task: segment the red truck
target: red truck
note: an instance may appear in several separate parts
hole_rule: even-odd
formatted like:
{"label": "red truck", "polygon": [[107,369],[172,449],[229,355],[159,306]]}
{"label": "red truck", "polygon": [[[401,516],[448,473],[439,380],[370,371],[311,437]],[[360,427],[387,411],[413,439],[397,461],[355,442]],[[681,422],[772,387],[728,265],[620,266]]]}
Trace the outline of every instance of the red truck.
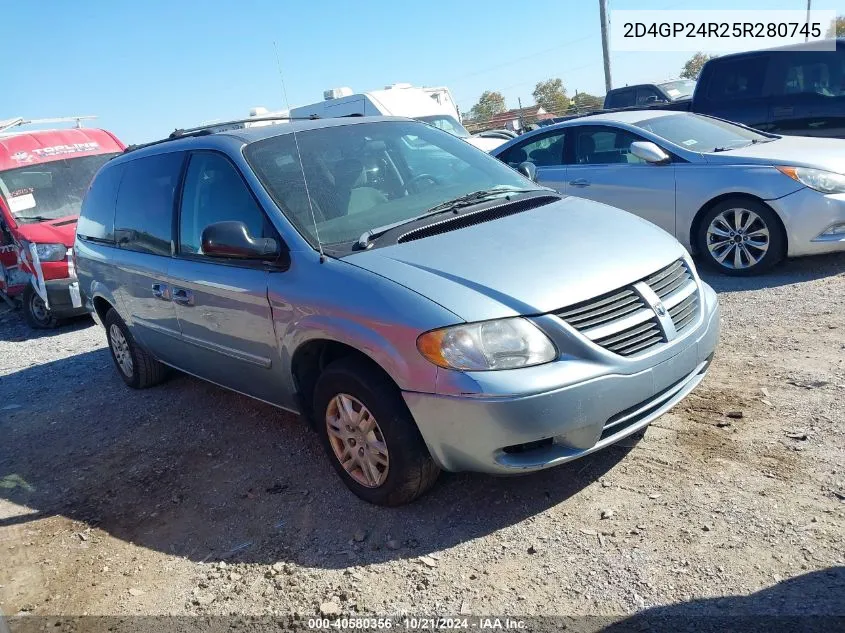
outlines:
{"label": "red truck", "polygon": [[[25,321],[35,329],[54,328],[61,319],[86,313],[80,297],[73,264],[72,252],[77,220],[85,193],[95,173],[111,157],[124,150],[124,146],[113,134],[102,129],[79,128],[81,117],[32,121],[19,118],[0,122],[0,299],[10,303],[17,297],[21,297]],[[29,131],[16,130],[23,124],[76,120],[78,128]]]}

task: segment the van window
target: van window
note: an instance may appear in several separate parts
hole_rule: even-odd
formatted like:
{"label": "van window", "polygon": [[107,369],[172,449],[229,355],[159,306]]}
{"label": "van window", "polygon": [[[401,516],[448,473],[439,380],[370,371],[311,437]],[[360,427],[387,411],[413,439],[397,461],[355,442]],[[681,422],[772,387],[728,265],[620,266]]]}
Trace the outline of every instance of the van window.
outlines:
{"label": "van window", "polygon": [[629,107],[635,105],[635,92],[633,88],[613,91],[607,94],[605,108],[612,108]]}
{"label": "van window", "polygon": [[843,75],[845,71],[845,51],[830,52],[818,51],[804,51],[787,54],[783,54],[777,58],[777,72],[774,82],[774,93],[780,95],[803,94],[814,94],[830,97],[845,96],[845,79]]}
{"label": "van window", "polygon": [[118,193],[115,216],[115,236],[118,246],[123,249],[160,255],[171,255],[172,227],[175,191],[177,186],[183,159],[183,151],[139,158],[125,164],[125,171]]}
{"label": "van window", "polygon": [[536,167],[562,165],[565,131],[557,131],[536,137],[530,141],[511,148],[498,158],[512,167],[517,167],[523,162],[532,162]]}
{"label": "van window", "polygon": [[707,91],[707,98],[711,101],[717,102],[742,100],[758,98],[763,96],[763,86],[769,60],[768,55],[754,55],[710,63],[709,84]]}
{"label": "van window", "polygon": [[81,237],[97,241],[114,243],[114,226],[115,204],[124,166],[118,165],[105,168],[98,173],[91,184],[83,202],[81,212],[77,226],[77,234]]}
{"label": "van window", "polygon": [[213,152],[197,152],[192,155],[187,169],[180,208],[180,254],[202,254],[201,241],[202,231],[210,224],[225,221],[240,221],[245,223],[252,237],[266,237],[268,232],[265,217],[237,170],[224,156]]}

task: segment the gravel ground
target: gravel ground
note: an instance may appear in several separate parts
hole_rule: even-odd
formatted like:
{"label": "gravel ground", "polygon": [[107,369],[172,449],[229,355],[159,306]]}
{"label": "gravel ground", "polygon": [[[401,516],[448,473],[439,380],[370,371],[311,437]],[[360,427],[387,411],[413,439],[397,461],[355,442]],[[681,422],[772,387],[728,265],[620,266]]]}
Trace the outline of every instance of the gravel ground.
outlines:
{"label": "gravel ground", "polygon": [[360,613],[613,615],[617,619],[644,613],[845,614],[845,362],[845,255],[792,261],[765,277],[743,280],[706,276],[721,296],[724,334],[711,372],[696,392],[650,427],[643,437],[542,474],[501,479],[471,474],[445,475],[432,492],[411,506],[387,510],[362,503],[339,483],[313,434],[293,416],[181,374],[159,387],[141,392],[126,389],[112,366],[102,329],[86,319],[35,337],[15,312],[0,314],[0,609],[7,614],[56,615]]}

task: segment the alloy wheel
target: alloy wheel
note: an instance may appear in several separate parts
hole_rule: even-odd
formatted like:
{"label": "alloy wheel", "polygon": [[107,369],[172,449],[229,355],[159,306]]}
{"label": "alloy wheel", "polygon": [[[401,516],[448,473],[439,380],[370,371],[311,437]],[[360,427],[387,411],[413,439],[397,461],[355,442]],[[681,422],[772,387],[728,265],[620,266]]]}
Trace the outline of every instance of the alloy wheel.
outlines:
{"label": "alloy wheel", "polygon": [[128,343],[122,331],[116,324],[112,324],[109,330],[109,336],[111,348],[115,358],[121,370],[127,378],[132,378],[134,370],[134,365]]}
{"label": "alloy wheel", "polygon": [[743,208],[732,208],[721,212],[713,218],[706,232],[706,244],[712,258],[723,267],[737,270],[750,268],[758,264],[767,254],[770,246],[770,233],[765,221],[756,212]]}
{"label": "alloy wheel", "polygon": [[344,469],[357,483],[368,488],[377,488],[383,484],[388,474],[389,464],[389,453],[383,434],[374,416],[364,404],[351,395],[339,393],[329,403],[325,416],[328,438],[334,453]]}

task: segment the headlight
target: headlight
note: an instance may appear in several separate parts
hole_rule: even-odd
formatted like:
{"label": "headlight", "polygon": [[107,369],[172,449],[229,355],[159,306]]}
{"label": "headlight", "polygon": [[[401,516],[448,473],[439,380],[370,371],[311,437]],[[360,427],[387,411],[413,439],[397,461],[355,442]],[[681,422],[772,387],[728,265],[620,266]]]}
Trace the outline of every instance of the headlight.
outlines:
{"label": "headlight", "polygon": [[833,172],[816,169],[801,167],[788,167],[782,166],[776,168],[782,173],[810,188],[826,194],[837,193],[845,193],[845,175]]}
{"label": "headlight", "polygon": [[59,261],[65,258],[67,253],[67,248],[62,244],[36,244],[36,251],[40,261],[52,262],[53,261]]}
{"label": "headlight", "polygon": [[557,354],[554,346],[547,336],[528,320],[519,317],[454,326],[431,331],[423,334],[417,340],[417,348],[423,356],[433,363],[441,367],[465,371],[478,371],[510,369],[535,365],[553,361]]}

